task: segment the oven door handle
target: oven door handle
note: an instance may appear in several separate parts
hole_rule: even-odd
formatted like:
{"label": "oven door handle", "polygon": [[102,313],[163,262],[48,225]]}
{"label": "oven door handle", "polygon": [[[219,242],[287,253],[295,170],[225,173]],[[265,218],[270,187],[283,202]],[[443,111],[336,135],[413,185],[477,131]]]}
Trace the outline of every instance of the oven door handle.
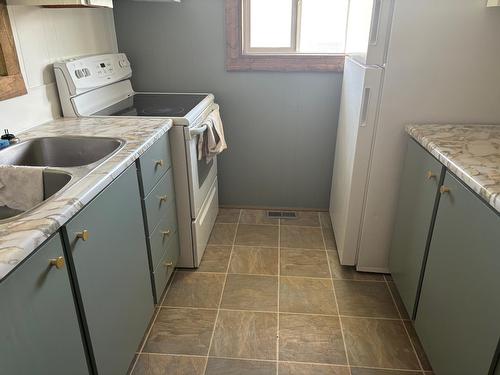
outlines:
{"label": "oven door handle", "polygon": [[198,136],[204,133],[207,129],[207,125],[204,125],[190,129],[188,129],[188,139],[190,140],[194,139],[195,136]]}

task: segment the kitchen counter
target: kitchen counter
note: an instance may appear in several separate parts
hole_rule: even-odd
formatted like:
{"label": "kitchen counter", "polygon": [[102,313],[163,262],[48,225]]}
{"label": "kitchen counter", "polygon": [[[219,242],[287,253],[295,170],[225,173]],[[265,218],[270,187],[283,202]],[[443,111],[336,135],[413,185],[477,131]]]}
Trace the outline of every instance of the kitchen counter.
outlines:
{"label": "kitchen counter", "polygon": [[[0,222],[0,281],[5,277],[44,242],[114,180],[155,142],[172,127],[172,121],[163,119],[93,118],[66,118],[50,122],[33,128],[19,135],[22,141],[39,137],[62,136],[93,136],[119,138],[125,141],[125,145],[110,157],[93,169],[86,167],[72,168],[73,177],[68,186],[33,210],[23,214],[10,221]],[[55,170],[59,168],[49,168]]]}
{"label": "kitchen counter", "polygon": [[407,125],[406,130],[410,135],[475,192],[479,195],[495,210],[500,214],[500,125],[439,125],[430,124],[426,125]]}

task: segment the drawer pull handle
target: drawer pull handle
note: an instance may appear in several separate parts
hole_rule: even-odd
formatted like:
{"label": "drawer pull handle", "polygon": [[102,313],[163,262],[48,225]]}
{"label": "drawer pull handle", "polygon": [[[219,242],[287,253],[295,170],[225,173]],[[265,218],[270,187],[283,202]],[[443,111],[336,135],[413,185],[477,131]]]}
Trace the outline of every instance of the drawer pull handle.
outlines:
{"label": "drawer pull handle", "polygon": [[445,186],[441,186],[440,189],[440,193],[442,194],[451,192],[450,191],[450,189],[449,188]]}
{"label": "drawer pull handle", "polygon": [[158,199],[160,200],[160,204],[161,203],[167,202],[168,196],[166,195],[162,195],[164,196],[158,196]]}
{"label": "drawer pull handle", "polygon": [[160,160],[155,160],[154,162],[156,167],[162,167],[164,166],[164,162],[161,158]]}
{"label": "drawer pull handle", "polygon": [[88,230],[84,230],[81,232],[76,233],[76,237],[79,239],[82,239],[83,241],[87,241],[90,237],[89,231]]}
{"label": "drawer pull handle", "polygon": [[168,262],[164,263],[164,265],[167,269],[168,268],[173,266],[173,262],[169,261],[171,262]]}
{"label": "drawer pull handle", "polygon": [[58,257],[50,260],[50,265],[55,267],[57,269],[61,269],[64,267],[65,263],[64,257],[60,256]]}
{"label": "drawer pull handle", "polygon": [[429,170],[427,173],[427,179],[429,179],[429,180],[436,177],[436,173],[435,175],[432,171]]}
{"label": "drawer pull handle", "polygon": [[168,228],[167,230],[163,231],[161,231],[161,234],[164,236],[170,236],[171,232]]}

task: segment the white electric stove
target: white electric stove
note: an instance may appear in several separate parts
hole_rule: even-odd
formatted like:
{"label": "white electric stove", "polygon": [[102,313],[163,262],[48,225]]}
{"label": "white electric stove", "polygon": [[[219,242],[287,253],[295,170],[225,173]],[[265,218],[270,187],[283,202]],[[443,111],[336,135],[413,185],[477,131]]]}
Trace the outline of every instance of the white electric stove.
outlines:
{"label": "white electric stove", "polygon": [[124,53],[81,57],[55,63],[54,68],[64,117],[135,117],[172,119],[174,124],[169,135],[171,147],[175,185],[181,255],[178,263],[179,267],[195,268],[199,266],[218,212],[217,159],[207,164],[205,160],[197,161],[197,139],[206,129],[202,124],[207,115],[218,107],[212,94],[161,93],[153,92],[134,92],[130,79],[132,75],[131,65]]}

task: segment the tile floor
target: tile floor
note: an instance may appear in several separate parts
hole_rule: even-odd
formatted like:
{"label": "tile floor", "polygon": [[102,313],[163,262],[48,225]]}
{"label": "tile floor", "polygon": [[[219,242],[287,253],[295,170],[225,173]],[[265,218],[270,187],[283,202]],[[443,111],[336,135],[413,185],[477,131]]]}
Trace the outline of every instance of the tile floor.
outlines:
{"label": "tile floor", "polygon": [[262,210],[221,209],[201,266],[198,270],[177,270],[164,298],[157,310],[149,331],[131,368],[132,375],[276,375],[431,375],[431,369],[390,277],[378,274],[364,274],[339,264],[330,220],[327,213],[300,212],[297,219],[269,219]]}

